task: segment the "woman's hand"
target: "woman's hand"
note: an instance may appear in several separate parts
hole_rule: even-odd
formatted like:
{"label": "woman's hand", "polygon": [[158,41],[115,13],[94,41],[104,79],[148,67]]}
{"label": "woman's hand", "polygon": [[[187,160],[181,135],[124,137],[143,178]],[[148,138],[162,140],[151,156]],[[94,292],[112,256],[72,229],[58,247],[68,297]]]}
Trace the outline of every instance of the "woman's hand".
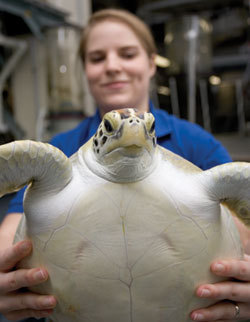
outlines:
{"label": "woman's hand", "polygon": [[214,284],[206,284],[199,286],[196,292],[196,296],[203,298],[211,298],[219,301],[217,303],[209,307],[196,310],[191,313],[192,320],[197,321],[226,321],[245,320],[250,318],[250,256],[246,254],[244,260],[238,261],[237,260],[219,261],[213,262],[211,266],[211,270],[214,274],[231,278],[235,280],[216,283]]}
{"label": "woman's hand", "polygon": [[45,281],[48,279],[48,273],[44,268],[22,269],[13,270],[20,260],[29,255],[32,250],[32,245],[30,241],[22,241],[14,245],[0,250],[0,311],[7,319],[15,321],[29,317],[42,318],[51,314],[56,304],[56,299],[52,296],[48,295],[39,295],[31,292],[19,290],[23,288],[36,285]]}

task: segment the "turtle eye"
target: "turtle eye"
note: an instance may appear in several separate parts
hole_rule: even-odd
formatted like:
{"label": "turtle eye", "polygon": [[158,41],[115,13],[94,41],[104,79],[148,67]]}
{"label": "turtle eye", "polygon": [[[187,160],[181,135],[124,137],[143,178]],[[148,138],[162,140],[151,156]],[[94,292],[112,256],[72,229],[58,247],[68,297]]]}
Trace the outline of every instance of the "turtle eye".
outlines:
{"label": "turtle eye", "polygon": [[113,128],[110,122],[106,119],[104,121],[104,126],[107,132],[110,133],[113,131]]}
{"label": "turtle eye", "polygon": [[152,134],[155,129],[155,122],[154,120],[149,131],[149,133],[151,133]]}

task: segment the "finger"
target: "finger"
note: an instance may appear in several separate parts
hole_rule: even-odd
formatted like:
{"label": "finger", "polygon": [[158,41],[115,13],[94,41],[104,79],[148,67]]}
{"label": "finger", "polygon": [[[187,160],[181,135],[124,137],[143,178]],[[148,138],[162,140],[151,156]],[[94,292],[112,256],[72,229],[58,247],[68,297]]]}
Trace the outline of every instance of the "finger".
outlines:
{"label": "finger", "polygon": [[20,269],[6,273],[0,273],[0,294],[5,294],[24,287],[28,287],[36,285],[45,281],[48,279],[48,271],[42,268],[35,268],[33,269]]}
{"label": "finger", "polygon": [[49,316],[49,315],[53,313],[53,310],[51,309],[49,310],[40,310],[42,311],[34,310],[26,310],[14,311],[5,315],[6,318],[11,321],[18,321],[22,319],[31,318],[37,318],[35,319],[45,318]]}
{"label": "finger", "polygon": [[209,298],[219,300],[225,300],[225,299],[234,301],[245,302],[249,302],[250,300],[250,284],[248,283],[242,282],[228,281],[224,281],[226,282],[222,282],[214,284],[205,284],[198,287],[196,291],[197,296],[203,298]]}
{"label": "finger", "polygon": [[227,321],[244,320],[250,317],[250,308],[248,304],[244,303],[237,303],[240,309],[240,314],[236,318],[236,313],[235,304],[231,302],[225,302],[220,302],[207,308],[204,308],[193,311],[190,315],[191,319],[195,321]]}
{"label": "finger", "polygon": [[30,253],[32,249],[32,245],[31,241],[26,240],[28,241],[22,241],[4,250],[0,255],[0,270],[3,271],[9,270],[13,268],[18,262]]}
{"label": "finger", "polygon": [[243,261],[235,260],[231,260],[229,261],[217,261],[212,263],[211,266],[211,271],[215,274],[221,276],[234,277],[232,278],[238,279],[244,281],[249,281],[250,279],[250,260],[241,260]]}
{"label": "finger", "polygon": [[15,311],[28,310],[44,310],[53,309],[56,305],[56,300],[54,296],[50,295],[39,295],[34,293],[28,292],[26,293],[14,293],[0,297],[0,312],[6,315],[6,314],[10,314]]}

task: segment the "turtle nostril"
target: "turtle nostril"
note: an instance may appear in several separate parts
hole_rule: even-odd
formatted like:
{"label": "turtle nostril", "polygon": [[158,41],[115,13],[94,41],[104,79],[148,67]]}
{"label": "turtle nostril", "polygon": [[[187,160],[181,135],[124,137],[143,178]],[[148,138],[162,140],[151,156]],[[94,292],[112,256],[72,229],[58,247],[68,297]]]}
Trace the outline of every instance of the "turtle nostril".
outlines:
{"label": "turtle nostril", "polygon": [[132,119],[131,120],[130,118],[129,123],[140,123],[140,120],[136,118]]}
{"label": "turtle nostril", "polygon": [[104,121],[104,125],[107,132],[109,132],[109,133],[113,131],[113,128],[110,122],[106,119]]}
{"label": "turtle nostril", "polygon": [[154,121],[151,126],[151,127],[149,131],[149,133],[153,133],[153,132],[155,129],[155,121]]}

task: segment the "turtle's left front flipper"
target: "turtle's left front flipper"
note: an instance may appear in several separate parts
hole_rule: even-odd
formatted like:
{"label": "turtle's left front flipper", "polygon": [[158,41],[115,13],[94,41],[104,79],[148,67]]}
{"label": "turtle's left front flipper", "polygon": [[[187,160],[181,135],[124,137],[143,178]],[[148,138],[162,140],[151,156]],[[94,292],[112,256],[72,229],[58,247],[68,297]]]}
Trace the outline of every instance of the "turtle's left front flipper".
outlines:
{"label": "turtle's left front flipper", "polygon": [[236,215],[246,226],[250,226],[250,163],[244,162],[233,162],[214,167],[201,173],[201,180],[205,188],[208,192],[211,198],[216,201],[219,201],[227,205],[229,209],[233,211]]}

